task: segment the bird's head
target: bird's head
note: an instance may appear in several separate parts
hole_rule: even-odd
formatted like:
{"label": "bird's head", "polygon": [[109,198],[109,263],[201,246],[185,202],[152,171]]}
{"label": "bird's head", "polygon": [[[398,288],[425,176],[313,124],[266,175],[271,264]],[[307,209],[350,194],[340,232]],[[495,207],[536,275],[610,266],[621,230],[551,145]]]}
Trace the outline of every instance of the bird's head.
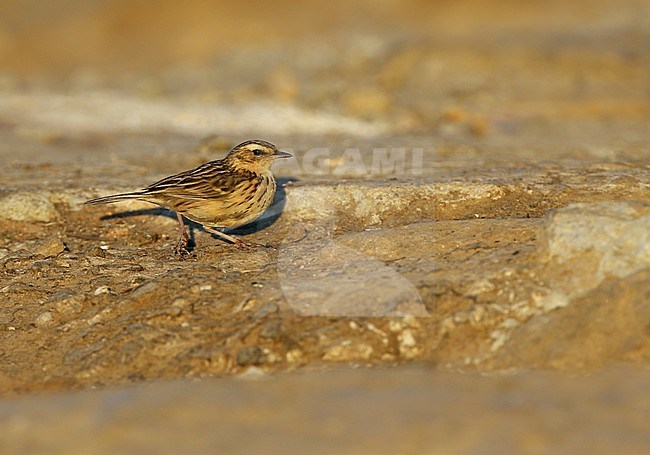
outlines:
{"label": "bird's head", "polygon": [[276,159],[288,158],[292,156],[291,154],[278,150],[275,145],[265,141],[259,140],[251,140],[242,143],[233,148],[229,153],[225,159],[228,164],[236,168],[258,173],[268,172],[271,166]]}

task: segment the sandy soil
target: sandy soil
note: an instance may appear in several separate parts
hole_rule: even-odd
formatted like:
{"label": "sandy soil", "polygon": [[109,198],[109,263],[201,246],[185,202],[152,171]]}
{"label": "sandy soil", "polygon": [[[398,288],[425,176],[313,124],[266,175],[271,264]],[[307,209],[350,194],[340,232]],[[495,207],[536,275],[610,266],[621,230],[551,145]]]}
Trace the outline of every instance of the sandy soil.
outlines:
{"label": "sandy soil", "polygon": [[[7,64],[0,77],[0,367],[0,396],[109,388],[165,379],[276,375],[287,386],[303,377],[284,374],[299,369],[311,391],[327,380],[321,370],[373,366],[367,380],[388,384],[410,364],[419,362],[432,380],[470,373],[519,375],[515,387],[527,397],[524,409],[542,412],[528,381],[538,381],[561,397],[578,393],[562,374],[591,374],[607,368],[620,387],[641,398],[638,380],[649,361],[650,219],[650,57],[646,1],[592,2],[583,9],[559,2],[522,8],[513,2],[426,3],[420,2],[335,2],[326,14],[286,1],[272,7],[286,13],[269,15],[267,3],[193,2],[193,10],[166,3],[157,10],[114,0],[98,6],[72,1],[74,16],[26,2],[8,4],[1,20],[0,56]],[[231,247],[193,226],[194,256],[181,260],[171,253],[176,233],[174,215],[141,202],[92,207],[82,205],[90,197],[139,188],[157,179],[224,155],[231,146],[250,137],[265,138],[296,155],[276,171],[282,184],[273,207],[263,219],[236,233],[259,246],[248,252]],[[554,428],[543,428],[530,445],[508,446],[527,453],[552,446]],[[617,430],[632,452],[645,445],[632,423]],[[589,380],[595,395],[609,391],[611,376],[596,374]],[[594,413],[637,416],[626,401],[615,409],[594,405]],[[498,395],[499,387],[474,377],[471,388]],[[585,440],[612,422],[583,426]],[[549,411],[582,421],[575,408]],[[20,448],[21,426],[12,421],[15,446]],[[489,406],[476,391],[475,413]],[[358,386],[340,380],[341,397]],[[559,375],[535,376],[538,369],[558,371]],[[399,367],[382,380],[381,367]],[[450,452],[463,454],[467,447],[451,444]]]}

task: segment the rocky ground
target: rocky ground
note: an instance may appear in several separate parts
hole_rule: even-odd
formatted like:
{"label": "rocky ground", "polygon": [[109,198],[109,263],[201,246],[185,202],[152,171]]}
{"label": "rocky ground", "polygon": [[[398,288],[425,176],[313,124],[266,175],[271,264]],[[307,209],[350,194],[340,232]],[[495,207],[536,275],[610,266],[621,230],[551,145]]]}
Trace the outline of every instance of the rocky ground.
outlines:
{"label": "rocky ground", "polygon": [[[650,138],[650,59],[646,22],[637,14],[644,2],[617,5],[595,1],[590,24],[546,11],[546,23],[527,22],[526,16],[458,35],[440,19],[410,17],[408,8],[393,19],[376,14],[387,25],[412,20],[415,28],[379,34],[371,27],[349,28],[298,41],[281,35],[276,42],[225,52],[193,69],[151,61],[167,69],[116,73],[106,68],[63,76],[66,60],[45,76],[35,70],[26,77],[18,59],[0,83],[0,362],[0,420],[6,429],[2,452],[44,448],[48,434],[64,434],[51,451],[76,452],[120,450],[111,435],[162,412],[230,428],[190,447],[198,453],[219,439],[225,446],[253,451],[291,439],[297,453],[315,439],[339,441],[341,449],[380,448],[387,452],[538,453],[550,450],[641,453],[650,446],[642,418],[650,409],[644,390],[650,353],[650,165],[647,145]],[[237,250],[193,226],[194,254],[184,260],[171,254],[177,230],[174,215],[141,202],[85,207],[87,198],[143,187],[159,178],[224,155],[231,146],[252,136],[267,139],[296,156],[275,169],[281,183],[274,206],[261,220],[235,233],[257,245],[251,250]],[[62,411],[72,416],[68,433],[55,420]],[[82,430],[94,436],[86,442],[69,444]],[[302,412],[318,425],[307,431],[300,421]],[[369,427],[379,429],[377,438],[358,438]],[[187,444],[197,436],[180,421]],[[278,424],[259,418],[272,408]],[[107,417],[87,427],[87,415]],[[245,436],[255,430],[267,435],[259,440]],[[54,390],[62,396],[29,397]],[[132,444],[144,436],[126,432]],[[237,378],[267,379],[260,382],[238,382]],[[365,422],[359,409],[371,409]]]}
{"label": "rocky ground", "polygon": [[[195,251],[189,260],[172,255],[176,232],[174,217],[143,202],[89,208],[80,203],[93,196],[121,190],[125,187],[41,186],[8,192],[0,201],[5,235],[2,261],[5,338],[3,388],[12,393],[126,383],[163,377],[203,377],[244,372],[251,365],[270,372],[341,362],[363,365],[394,364],[423,359],[443,369],[474,371],[515,370],[546,367],[575,371],[626,361],[642,365],[647,361],[646,304],[650,259],[648,185],[650,170],[636,166],[602,164],[570,169],[542,166],[468,171],[460,179],[449,169],[447,179],[310,181],[286,182],[269,216],[241,234],[258,246],[251,251],[236,249],[194,228]],[[35,172],[58,175],[55,165]]]}

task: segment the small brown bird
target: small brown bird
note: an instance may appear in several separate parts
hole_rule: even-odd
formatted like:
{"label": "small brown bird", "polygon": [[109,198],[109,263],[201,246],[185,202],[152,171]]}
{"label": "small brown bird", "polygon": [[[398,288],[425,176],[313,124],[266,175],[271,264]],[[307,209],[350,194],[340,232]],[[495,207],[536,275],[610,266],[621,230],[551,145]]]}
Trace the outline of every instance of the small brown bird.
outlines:
{"label": "small brown bird", "polygon": [[156,204],[176,212],[179,225],[179,239],[175,249],[176,254],[184,254],[188,252],[188,236],[183,219],[185,217],[202,225],[206,231],[214,234],[239,246],[247,246],[244,242],[217,229],[233,229],[249,223],[256,219],[272,204],[276,189],[276,181],[270,169],[276,159],[292,157],[289,153],[280,151],[271,143],[260,140],[251,140],[242,143],[233,148],[224,159],[209,162],[187,171],[167,177],[152,184],[140,191],[113,195],[90,200],[85,204],[111,203],[126,199],[137,199]]}

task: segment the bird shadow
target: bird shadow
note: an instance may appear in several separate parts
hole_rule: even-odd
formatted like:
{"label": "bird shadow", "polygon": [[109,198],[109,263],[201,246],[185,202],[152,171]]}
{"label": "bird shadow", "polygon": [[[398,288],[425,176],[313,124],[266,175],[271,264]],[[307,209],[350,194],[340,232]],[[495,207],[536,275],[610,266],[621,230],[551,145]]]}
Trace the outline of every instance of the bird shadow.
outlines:
{"label": "bird shadow", "polygon": [[[277,178],[277,188],[273,203],[259,218],[252,222],[238,228],[224,231],[230,234],[241,236],[245,236],[250,235],[267,228],[275,223],[283,213],[286,202],[286,192],[284,186],[287,183],[298,181],[298,178]],[[175,211],[159,207],[149,209],[142,209],[125,211],[103,216],[99,220],[121,219],[136,216],[151,215],[168,217],[177,220]],[[196,247],[195,236],[195,231],[198,230],[208,233],[200,224],[185,218],[186,223],[189,227],[189,241],[187,246],[189,253]],[[219,238],[216,234],[209,233],[214,238]]]}

